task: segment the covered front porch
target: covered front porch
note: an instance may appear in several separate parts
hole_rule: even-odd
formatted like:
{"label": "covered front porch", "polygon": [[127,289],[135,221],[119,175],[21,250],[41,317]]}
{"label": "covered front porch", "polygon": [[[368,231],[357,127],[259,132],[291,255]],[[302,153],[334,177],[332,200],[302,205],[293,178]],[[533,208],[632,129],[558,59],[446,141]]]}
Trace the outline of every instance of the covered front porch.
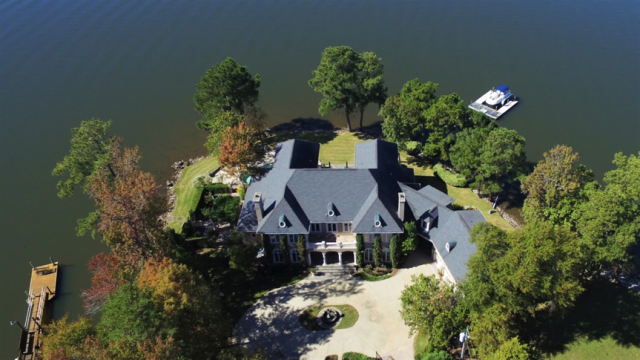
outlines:
{"label": "covered front porch", "polygon": [[355,250],[354,248],[353,250],[337,252],[338,251],[313,251],[309,252],[308,261],[309,266],[315,266],[340,265],[356,265]]}

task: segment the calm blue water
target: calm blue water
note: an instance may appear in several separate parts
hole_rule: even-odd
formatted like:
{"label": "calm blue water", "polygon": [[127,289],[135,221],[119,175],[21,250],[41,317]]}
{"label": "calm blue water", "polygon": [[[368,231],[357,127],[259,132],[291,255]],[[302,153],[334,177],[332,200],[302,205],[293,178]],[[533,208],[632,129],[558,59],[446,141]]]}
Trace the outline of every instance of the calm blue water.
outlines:
{"label": "calm blue water", "polygon": [[[403,83],[416,77],[441,83],[440,94],[456,91],[469,102],[497,84],[507,83],[522,102],[500,121],[501,125],[517,130],[526,138],[529,159],[536,161],[555,144],[566,143],[580,152],[582,162],[595,170],[599,178],[610,168],[614,152],[630,153],[640,151],[640,2],[636,1],[406,1],[152,1],[0,1],[0,189],[4,190],[1,198],[0,277],[3,293],[0,303],[0,356],[13,359],[20,330],[7,324],[8,320],[25,319],[25,297],[30,271],[28,261],[45,264],[50,256],[64,264],[60,295],[55,305],[55,315],[81,313],[80,289],[90,286],[86,264],[90,256],[105,249],[98,241],[74,236],[75,220],[88,212],[92,204],[79,193],[74,199],[57,200],[52,168],[68,150],[69,130],[85,118],[98,117],[115,120],[113,131],[142,148],[145,168],[162,178],[173,160],[204,152],[203,136],[193,125],[198,116],[191,105],[195,85],[206,69],[229,55],[262,75],[261,100],[272,125],[299,117],[317,117],[318,96],[306,85],[326,46],[348,44],[358,51],[373,51],[383,58],[390,93],[398,92]],[[367,123],[379,120],[373,107],[367,111]],[[344,125],[341,114],[327,117],[337,125]]]}

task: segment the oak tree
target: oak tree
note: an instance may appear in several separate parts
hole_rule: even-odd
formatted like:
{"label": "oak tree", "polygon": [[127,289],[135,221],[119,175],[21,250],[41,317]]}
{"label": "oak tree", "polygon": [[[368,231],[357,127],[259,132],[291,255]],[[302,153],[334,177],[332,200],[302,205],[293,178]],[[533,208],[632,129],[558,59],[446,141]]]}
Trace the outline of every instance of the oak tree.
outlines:
{"label": "oak tree", "polygon": [[571,223],[572,213],[579,205],[587,200],[586,190],[598,187],[592,172],[582,165],[578,165],[579,154],[570,147],[565,145],[558,145],[544,154],[544,159],[537,164],[531,174],[522,181],[522,191],[527,195],[523,208],[523,214],[526,221],[550,221],[556,224]]}
{"label": "oak tree", "polygon": [[118,175],[114,180],[106,170],[100,170],[91,178],[87,191],[95,201],[98,216],[97,229],[102,235],[104,241],[116,252],[127,253],[132,252],[145,258],[162,253],[167,250],[166,235],[159,217],[167,211],[167,201],[159,186],[151,174],[138,169],[138,164],[140,157],[137,148],[126,148],[122,150],[114,148],[112,154],[112,164]]}
{"label": "oak tree", "polygon": [[469,109],[465,106],[462,99],[455,93],[441,96],[428,108],[424,111],[422,115],[425,121],[425,127],[429,132],[427,143],[423,149],[423,153],[428,156],[438,158],[444,160],[449,160],[449,149],[455,142],[455,133],[471,126]]}
{"label": "oak tree", "polygon": [[524,147],[526,141],[516,131],[498,127],[486,126],[488,127],[468,128],[457,135],[456,143],[451,147],[450,156],[452,165],[471,182],[470,187],[481,190],[486,193],[498,193],[502,188],[502,184],[499,180],[503,177],[510,179],[517,179],[524,175],[524,165],[526,158]]}
{"label": "oak tree", "polygon": [[381,107],[379,115],[383,117],[384,121],[382,125],[384,137],[389,141],[396,142],[401,150],[405,150],[407,142],[413,139],[417,139],[424,144],[426,134],[425,129],[425,120],[423,114],[436,100],[435,93],[439,85],[431,82],[422,83],[419,79],[414,79],[404,84],[399,94],[395,96],[389,97]]}
{"label": "oak tree", "polygon": [[464,309],[458,307],[458,301],[452,286],[437,279],[433,276],[427,277],[421,274],[412,276],[410,285],[405,286],[400,298],[402,307],[400,312],[405,324],[409,326],[411,334],[419,331],[427,334],[429,341],[429,347],[426,351],[432,351],[446,348],[449,342],[460,330],[464,322]]}

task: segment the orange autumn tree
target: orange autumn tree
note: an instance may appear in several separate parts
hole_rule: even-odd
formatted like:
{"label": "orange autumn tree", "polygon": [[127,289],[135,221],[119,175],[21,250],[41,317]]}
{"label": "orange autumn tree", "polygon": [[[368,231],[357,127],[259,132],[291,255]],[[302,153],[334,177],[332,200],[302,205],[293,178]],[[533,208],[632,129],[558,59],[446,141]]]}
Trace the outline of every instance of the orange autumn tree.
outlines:
{"label": "orange autumn tree", "polygon": [[258,139],[255,135],[253,128],[242,122],[236,126],[226,129],[220,148],[220,154],[218,159],[221,165],[227,168],[230,173],[237,176],[244,172],[248,172],[251,165],[258,161],[261,157],[261,152],[258,145]]}
{"label": "orange autumn tree", "polygon": [[205,354],[217,353],[222,348],[228,345],[227,340],[232,324],[228,315],[223,311],[220,297],[202,278],[199,274],[192,272],[186,265],[176,263],[166,257],[159,261],[151,257],[145,264],[136,284],[139,290],[149,295],[157,308],[161,310],[166,319],[174,319],[169,322],[176,327],[175,340],[181,344],[185,344],[184,354],[188,353],[190,358],[206,358]]}
{"label": "orange autumn tree", "polygon": [[122,254],[133,253],[145,258],[163,253],[166,249],[166,235],[159,217],[166,212],[168,205],[160,186],[156,183],[154,177],[149,173],[139,170],[138,165],[140,158],[137,147],[133,148],[113,148],[112,165],[117,175],[114,179],[108,171],[102,169],[93,175],[88,185],[87,192],[95,201],[97,211],[93,214],[97,229],[101,233],[104,240],[112,249],[116,253]]}

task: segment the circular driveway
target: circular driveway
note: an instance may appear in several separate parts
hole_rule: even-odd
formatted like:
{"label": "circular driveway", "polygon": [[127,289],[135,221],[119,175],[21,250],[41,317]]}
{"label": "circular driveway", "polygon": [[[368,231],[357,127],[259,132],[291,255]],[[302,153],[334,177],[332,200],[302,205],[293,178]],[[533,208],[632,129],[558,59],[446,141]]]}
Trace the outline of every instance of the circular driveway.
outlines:
{"label": "circular driveway", "polygon": [[[354,351],[375,357],[376,352],[382,356],[393,356],[396,360],[413,359],[413,337],[409,337],[409,329],[404,323],[400,315],[401,304],[399,299],[401,292],[414,274],[436,275],[435,265],[426,257],[418,252],[413,252],[405,265],[394,277],[378,282],[370,282],[353,279],[330,279],[321,277],[309,277],[293,285],[274,290],[266,294],[247,311],[236,325],[234,332],[235,341],[254,349],[262,349],[268,352],[268,359],[324,359],[327,355],[336,354],[340,356],[345,352]],[[299,313],[307,307],[318,304],[325,305],[349,304],[356,308],[359,313],[359,319],[353,327],[334,331],[309,331],[299,324]]]}

